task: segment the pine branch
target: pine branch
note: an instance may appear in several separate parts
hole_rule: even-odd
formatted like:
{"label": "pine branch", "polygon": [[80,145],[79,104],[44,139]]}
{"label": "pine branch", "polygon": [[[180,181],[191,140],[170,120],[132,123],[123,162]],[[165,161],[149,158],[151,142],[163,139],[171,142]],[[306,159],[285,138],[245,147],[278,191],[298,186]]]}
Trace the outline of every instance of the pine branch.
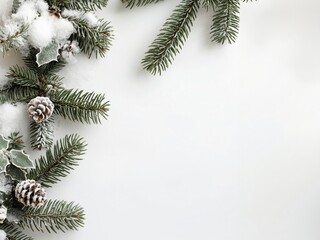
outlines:
{"label": "pine branch", "polygon": [[239,0],[221,0],[217,5],[217,10],[214,16],[213,15],[213,20],[210,33],[211,35],[211,40],[223,44],[226,40],[230,43],[234,43],[238,34],[239,26],[239,20],[240,22],[239,15],[240,5]]}
{"label": "pine branch", "polygon": [[53,143],[54,133],[53,134],[54,124],[54,119],[52,115],[47,121],[44,121],[40,123],[37,123],[33,121],[30,124],[30,135],[31,147],[34,149],[42,150],[40,149],[44,148],[50,148]]}
{"label": "pine branch", "polygon": [[142,6],[153,3],[157,3],[162,1],[164,0],[120,0],[123,1],[121,2],[126,4],[126,7],[130,8]]}
{"label": "pine branch", "polygon": [[60,231],[64,232],[67,230],[76,230],[84,225],[84,220],[85,216],[84,211],[80,206],[72,202],[68,203],[66,201],[52,200],[48,200],[43,206],[36,208],[25,208],[25,212],[23,217],[19,225],[24,228],[28,227],[33,231],[37,230],[42,232],[46,231],[51,232],[55,232]]}
{"label": "pine branch", "polygon": [[10,31],[9,33],[5,27],[1,27],[0,30],[0,52],[2,52],[4,53],[12,49],[20,46],[21,44],[21,39],[23,38],[27,31],[28,27],[25,25],[21,25],[19,29],[13,35]]}
{"label": "pine branch", "polygon": [[77,32],[75,35],[75,39],[78,41],[80,50],[84,53],[90,57],[94,54],[97,58],[99,54],[99,56],[103,58],[105,54],[109,49],[111,45],[111,41],[113,37],[112,34],[112,27],[109,25],[110,23],[101,19],[100,19],[98,25],[94,26],[89,25],[87,21],[84,18],[70,17],[65,18],[71,22],[72,22]]}
{"label": "pine branch", "polygon": [[7,240],[32,240],[34,239],[22,233],[18,227],[14,224],[13,223],[9,223],[6,221],[2,224],[0,224],[0,229],[6,232],[7,236]]}
{"label": "pine branch", "polygon": [[153,74],[160,73],[168,68],[169,64],[171,64],[174,58],[180,51],[186,40],[187,39],[192,26],[199,8],[199,0],[183,0],[177,7],[174,11],[170,18],[166,21],[158,36],[150,46],[148,51],[147,51],[143,60],[142,59],[143,68],[149,71]]}
{"label": "pine branch", "polygon": [[0,89],[0,103],[9,102],[13,103],[22,102],[29,102],[30,100],[38,95],[39,90],[35,88],[29,87],[23,87],[15,85],[9,85],[11,86],[6,86],[2,89]]}
{"label": "pine branch", "polygon": [[215,10],[217,6],[222,0],[203,0],[202,2],[202,6],[208,10],[210,8],[208,7],[212,7],[213,10]]}
{"label": "pine branch", "polygon": [[8,73],[6,76],[9,80],[11,82],[17,85],[24,87],[39,87],[39,82],[38,75],[33,71],[28,68],[16,65],[10,68]]}
{"label": "pine branch", "polygon": [[104,7],[106,7],[108,0],[57,0],[53,1],[56,2],[55,5],[61,5],[67,8],[68,9],[80,10],[85,11],[95,11]]}
{"label": "pine branch", "polygon": [[46,151],[46,157],[42,156],[39,160],[35,162],[35,168],[30,170],[30,171],[27,175],[29,179],[33,179],[41,183],[45,187],[50,187],[54,184],[60,181],[60,178],[65,177],[69,174],[82,158],[81,157],[85,152],[86,145],[83,139],[77,135],[67,135],[61,140],[56,143],[53,148]]}
{"label": "pine branch", "polygon": [[109,105],[109,102],[105,100],[104,94],[96,94],[93,92],[89,93],[82,90],[63,90],[57,91],[51,95],[51,99],[55,105],[54,112],[57,114],[69,119],[73,121],[78,121],[82,123],[84,122],[89,123],[101,123],[101,117],[106,119]]}

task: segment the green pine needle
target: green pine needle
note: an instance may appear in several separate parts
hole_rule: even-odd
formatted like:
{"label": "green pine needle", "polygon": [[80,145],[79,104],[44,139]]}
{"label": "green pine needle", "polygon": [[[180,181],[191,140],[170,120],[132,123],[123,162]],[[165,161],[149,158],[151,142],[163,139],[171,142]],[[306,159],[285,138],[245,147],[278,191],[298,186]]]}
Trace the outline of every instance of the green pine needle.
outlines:
{"label": "green pine needle", "polygon": [[50,148],[53,143],[54,133],[53,134],[54,124],[54,119],[52,115],[49,119],[40,123],[36,123],[35,121],[31,121],[30,126],[30,135],[31,147],[34,149],[42,150],[40,149],[44,148]]}
{"label": "green pine needle", "polygon": [[80,10],[85,11],[95,11],[104,7],[106,7],[108,0],[53,0],[53,2],[55,6],[61,5],[67,8],[68,9]]}
{"label": "green pine needle", "polygon": [[112,28],[109,22],[100,19],[97,25],[93,26],[89,25],[87,21],[84,18],[70,17],[65,18],[70,21],[74,26],[77,32],[74,36],[77,41],[78,41],[80,49],[82,52],[90,57],[91,57],[93,53],[96,57],[101,56],[99,57],[104,57],[106,52],[111,48],[111,42],[113,38],[112,32]]}
{"label": "green pine needle", "polygon": [[29,228],[33,231],[37,230],[42,232],[46,231],[50,233],[60,231],[64,232],[67,230],[76,230],[84,225],[85,216],[83,208],[73,202],[69,203],[65,201],[55,200],[48,200],[43,206],[35,208],[29,207],[24,208],[25,212],[22,219],[19,224],[22,228]]}
{"label": "green pine needle", "polygon": [[0,224],[0,229],[6,232],[7,236],[7,240],[33,240],[33,238],[26,235],[22,233],[18,227],[14,224],[6,221],[2,224]]}
{"label": "green pine needle", "polygon": [[55,105],[54,112],[57,114],[69,119],[73,121],[78,121],[82,123],[101,123],[101,118],[107,119],[107,113],[109,109],[109,102],[105,100],[104,94],[97,94],[93,92],[85,92],[82,90],[61,90],[54,93],[51,98]]}
{"label": "green pine needle", "polygon": [[129,8],[130,8],[142,6],[153,3],[157,3],[161,1],[164,1],[162,0],[120,0],[127,5],[125,6]]}
{"label": "green pine needle", "polygon": [[212,41],[214,41],[223,44],[226,40],[230,43],[234,43],[238,34],[239,26],[239,22],[240,20],[239,15],[240,5],[239,0],[221,0],[217,5],[217,10],[214,16],[213,15],[213,20],[210,33]]}
{"label": "green pine needle", "polygon": [[23,67],[16,65],[12,67],[11,66],[8,73],[6,76],[9,80],[12,83],[16,85],[27,87],[39,87],[39,81],[38,76],[35,72],[30,69],[26,67]]}
{"label": "green pine needle", "polygon": [[85,152],[86,144],[82,138],[77,135],[67,135],[61,140],[56,143],[52,148],[47,150],[45,157],[43,156],[37,161],[35,163],[35,168],[30,170],[30,171],[27,175],[29,179],[33,179],[39,182],[45,187],[50,187],[61,180],[61,178],[66,177],[75,166],[77,166],[79,161],[83,159],[81,157]]}
{"label": "green pine needle", "polygon": [[28,102],[33,98],[37,96],[39,92],[38,89],[30,87],[25,87],[14,85],[8,85],[10,86],[6,86],[2,89],[0,89],[0,104],[7,102],[13,103],[24,102]]}
{"label": "green pine needle", "polygon": [[188,37],[190,31],[197,14],[199,7],[199,0],[182,0],[173,13],[167,20],[164,25],[159,34],[152,44],[151,44],[142,61],[143,68],[149,71],[153,74],[160,73],[167,69],[174,59],[175,56],[179,53]]}

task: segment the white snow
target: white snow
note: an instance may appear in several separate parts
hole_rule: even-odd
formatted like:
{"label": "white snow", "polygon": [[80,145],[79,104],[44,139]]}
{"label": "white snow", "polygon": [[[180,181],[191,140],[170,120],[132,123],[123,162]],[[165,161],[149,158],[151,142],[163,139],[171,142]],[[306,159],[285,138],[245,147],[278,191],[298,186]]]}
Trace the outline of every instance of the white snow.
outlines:
{"label": "white snow", "polygon": [[1,230],[0,231],[0,240],[5,240],[6,239],[6,235],[5,231]]}
{"label": "white snow", "polygon": [[9,17],[10,13],[11,13],[13,0],[1,0],[0,3],[0,14],[1,18],[0,19],[0,23],[4,21],[5,19]]}
{"label": "white snow", "polygon": [[99,21],[97,17],[91,12],[88,12],[84,14],[83,17],[89,25],[93,27],[97,26]]}
{"label": "white snow", "polygon": [[0,118],[0,134],[7,136],[11,134],[11,133],[15,131],[19,131],[25,136],[28,131],[29,121],[26,110],[26,105],[22,104],[13,105],[9,103],[5,103],[1,105],[0,106]]}
{"label": "white snow", "polygon": [[35,1],[26,1],[21,4],[16,13],[12,15],[12,18],[15,20],[25,24],[31,24],[38,16],[38,12]]}
{"label": "white snow", "polygon": [[82,12],[75,10],[70,10],[66,9],[60,14],[64,17],[75,17],[80,18],[82,14]]}
{"label": "white snow", "polygon": [[52,27],[50,23],[51,21],[47,19],[49,18],[44,17],[40,17],[34,21],[30,26],[28,31],[28,35],[29,35],[28,39],[31,45],[36,48],[42,48],[46,46],[52,42],[54,35],[54,30]]}

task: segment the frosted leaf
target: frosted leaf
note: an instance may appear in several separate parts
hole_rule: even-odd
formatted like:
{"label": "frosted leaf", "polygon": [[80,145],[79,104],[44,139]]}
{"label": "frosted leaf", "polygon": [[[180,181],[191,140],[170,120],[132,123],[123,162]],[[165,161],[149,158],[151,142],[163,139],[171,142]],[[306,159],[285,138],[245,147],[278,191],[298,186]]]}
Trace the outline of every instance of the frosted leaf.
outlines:
{"label": "frosted leaf", "polygon": [[0,150],[7,149],[9,146],[9,142],[10,144],[9,140],[5,139],[4,137],[0,135]]}
{"label": "frosted leaf", "polygon": [[33,163],[29,156],[30,155],[25,154],[22,150],[11,150],[10,153],[10,157],[11,163],[15,166],[19,168],[25,169],[32,168],[34,167]]}
{"label": "frosted leaf", "polygon": [[48,63],[54,61],[58,61],[57,56],[58,58],[59,52],[59,44],[55,42],[50,43],[47,47],[41,48],[39,53],[36,56],[38,66],[40,66]]}
{"label": "frosted leaf", "polygon": [[6,168],[9,164],[10,163],[8,157],[6,153],[6,150],[0,150],[0,173],[5,172],[6,170]]}

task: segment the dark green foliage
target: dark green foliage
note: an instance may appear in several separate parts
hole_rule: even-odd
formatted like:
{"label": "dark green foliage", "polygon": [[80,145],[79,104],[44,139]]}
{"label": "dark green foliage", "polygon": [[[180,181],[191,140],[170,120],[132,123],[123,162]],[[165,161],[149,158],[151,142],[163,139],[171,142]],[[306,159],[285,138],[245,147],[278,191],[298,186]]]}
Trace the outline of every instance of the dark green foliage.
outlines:
{"label": "dark green foliage", "polygon": [[54,119],[55,118],[51,117],[49,119],[40,123],[37,123],[33,121],[30,124],[30,130],[31,148],[40,150],[43,148],[50,148],[53,143],[54,131]]}
{"label": "dark green foliage", "polygon": [[16,65],[10,68],[8,74],[5,76],[9,79],[10,83],[21,86],[26,87],[39,87],[40,82],[39,81],[38,76],[35,72],[30,69],[26,67],[23,67]]}
{"label": "dark green foliage", "polygon": [[[213,16],[212,25],[210,30],[211,40],[222,44],[225,42],[232,43],[237,39],[239,28],[239,22],[240,0],[182,0],[171,15],[165,22],[159,34],[149,47],[149,49],[142,60],[143,68],[154,74],[160,74],[168,68],[173,61],[175,56],[180,52],[187,39],[199,8],[201,6],[207,10],[213,10]],[[151,3],[156,3],[162,0],[121,0],[128,7],[142,6]],[[248,2],[253,0],[242,0],[242,2]]]}
{"label": "dark green foliage", "polygon": [[108,0],[48,0],[48,2],[52,2],[54,6],[55,5],[57,6],[61,5],[66,8],[71,9],[86,11],[94,11],[100,9],[101,9],[107,5]]}
{"label": "dark green foliage", "polygon": [[30,87],[24,87],[17,85],[13,85],[9,86],[6,86],[2,89],[0,89],[0,104],[4,103],[5,102],[15,103],[20,102],[27,102],[38,95],[39,91],[38,89]]}
{"label": "dark green foliage", "polygon": [[72,202],[68,203],[66,201],[52,200],[48,200],[43,206],[36,208],[24,208],[25,212],[21,222],[18,224],[23,228],[27,227],[34,231],[36,230],[42,232],[46,231],[51,232],[55,232],[60,231],[64,232],[67,230],[76,230],[84,225],[84,210],[78,205]]}
{"label": "dark green foliage", "polygon": [[153,3],[157,3],[161,1],[164,1],[162,0],[120,0],[127,5],[125,6],[131,8],[132,8],[136,6],[138,6],[136,7],[142,6]]}
{"label": "dark green foliage", "polygon": [[46,155],[39,158],[35,163],[35,168],[30,170],[27,176],[29,179],[33,179],[41,183],[45,187],[51,187],[55,183],[61,180],[61,178],[66,177],[75,166],[77,166],[79,161],[83,159],[81,157],[85,151],[86,145],[83,139],[77,135],[67,135],[63,139],[59,141],[50,149],[46,150]]}
{"label": "dark green foliage", "polygon": [[110,23],[101,19],[100,18],[98,26],[93,26],[89,25],[87,21],[83,18],[71,17],[66,17],[71,22],[72,22],[77,32],[73,37],[79,42],[79,46],[82,52],[90,57],[94,54],[97,58],[99,54],[99,56],[103,58],[107,50],[108,51],[111,45],[111,41],[113,37],[112,34],[112,28],[110,25]]}
{"label": "dark green foliage", "polygon": [[240,4],[238,0],[224,0],[217,4],[217,8],[216,13],[213,18],[213,21],[210,32],[212,41],[215,41],[223,44],[226,40],[229,43],[234,43],[238,34],[239,24],[240,19],[239,16]]}
{"label": "dark green foliage", "polygon": [[6,221],[2,224],[0,224],[0,229],[6,232],[8,240],[32,240],[34,239],[22,233],[18,227],[14,224],[7,221]]}
{"label": "dark green foliage", "polygon": [[81,90],[67,90],[65,89],[54,93],[51,98],[55,105],[54,112],[57,114],[69,119],[73,121],[78,121],[84,123],[100,123],[102,118],[106,119],[108,115],[107,114],[109,103],[107,100],[106,102],[103,94],[97,94],[93,92],[89,93]]}
{"label": "dark green foliage", "polygon": [[154,41],[150,46],[148,51],[142,61],[143,67],[147,70],[154,74],[160,73],[168,68],[169,64],[171,64],[176,54],[180,51],[186,40],[188,36],[196,16],[199,6],[198,0],[183,0],[177,7],[174,11],[170,18],[168,18],[160,32],[160,33]]}

